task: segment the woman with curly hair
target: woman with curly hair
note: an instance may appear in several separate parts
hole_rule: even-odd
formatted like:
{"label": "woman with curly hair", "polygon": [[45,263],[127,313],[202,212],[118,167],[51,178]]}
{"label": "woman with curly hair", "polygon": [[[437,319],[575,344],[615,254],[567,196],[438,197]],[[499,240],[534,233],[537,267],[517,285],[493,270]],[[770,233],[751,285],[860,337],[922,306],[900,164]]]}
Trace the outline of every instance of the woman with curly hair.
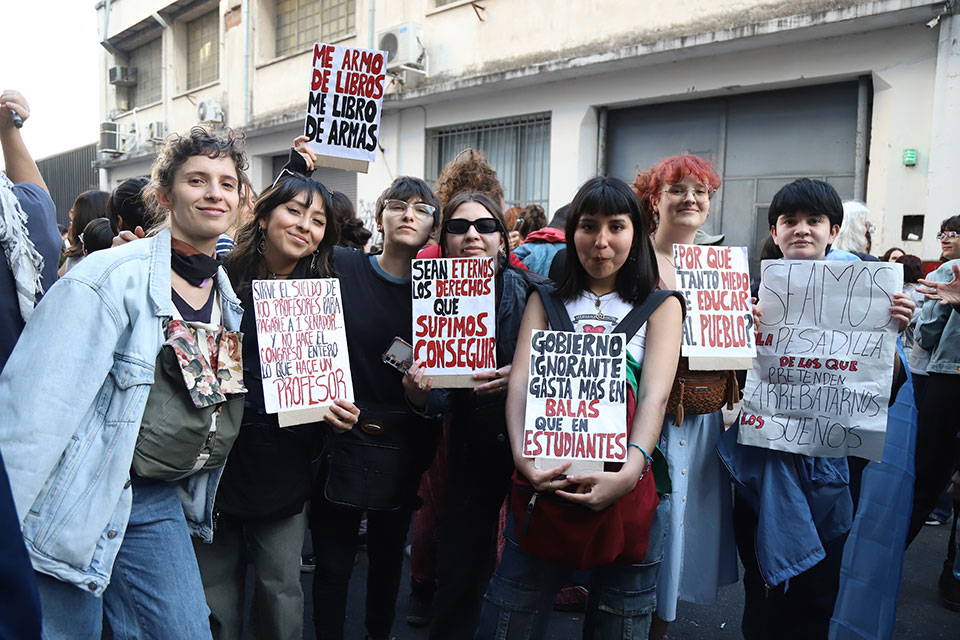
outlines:
{"label": "woman with curly hair", "polygon": [[[170,137],[155,161],[147,199],[168,221],[154,236],[107,251],[95,252],[56,283],[38,305],[0,377],[0,437],[26,545],[33,561],[41,597],[44,638],[100,638],[104,613],[115,637],[210,638],[208,611],[190,535],[211,540],[213,501],[223,466],[195,466],[184,478],[168,481],[142,475],[131,468],[141,451],[141,426],[152,390],[161,378],[161,348],[175,340],[179,351],[173,365],[190,400],[216,385],[220,397],[240,398],[238,337],[241,309],[225,272],[213,256],[217,239],[233,222],[246,185],[246,157],[241,141],[231,133],[213,134],[198,127],[186,134]],[[176,389],[178,378],[162,368],[166,387]],[[193,348],[188,365],[179,364],[184,343]],[[202,324],[209,341],[190,331]],[[189,401],[181,416],[200,410]],[[156,452],[164,456],[179,445],[168,440],[170,448]],[[215,417],[231,401],[216,404]],[[201,460],[195,450],[186,453]]]}

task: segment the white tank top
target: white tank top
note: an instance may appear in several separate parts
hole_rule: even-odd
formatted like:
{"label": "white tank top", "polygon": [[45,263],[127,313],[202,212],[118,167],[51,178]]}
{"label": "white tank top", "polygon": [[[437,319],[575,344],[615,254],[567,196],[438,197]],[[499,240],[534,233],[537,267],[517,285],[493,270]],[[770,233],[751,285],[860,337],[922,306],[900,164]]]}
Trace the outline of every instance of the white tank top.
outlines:
{"label": "white tank top", "polygon": [[[589,293],[585,293],[578,298],[564,305],[576,331],[582,333],[610,333],[635,306],[625,301],[614,291],[600,297],[598,309],[597,302],[597,297]],[[636,361],[642,364],[645,348],[646,323],[643,324],[627,345],[627,350]]]}

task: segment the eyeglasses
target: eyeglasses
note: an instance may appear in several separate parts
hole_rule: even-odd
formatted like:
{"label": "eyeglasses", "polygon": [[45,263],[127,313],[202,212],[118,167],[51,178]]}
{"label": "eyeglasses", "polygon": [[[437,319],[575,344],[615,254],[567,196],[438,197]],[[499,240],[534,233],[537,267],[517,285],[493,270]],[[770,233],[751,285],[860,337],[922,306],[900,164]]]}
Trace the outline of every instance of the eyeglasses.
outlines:
{"label": "eyeglasses", "polygon": [[498,220],[494,218],[481,218],[474,220],[469,220],[461,218],[453,218],[444,222],[444,229],[446,233],[453,235],[461,235],[467,233],[471,226],[475,228],[479,234],[490,234],[498,232],[500,226]]}
{"label": "eyeglasses", "polygon": [[660,192],[666,193],[673,198],[679,200],[686,198],[688,193],[692,193],[697,201],[704,202],[712,198],[714,191],[702,186],[692,187],[685,187],[681,185],[669,185]]}
{"label": "eyeglasses", "polygon": [[401,215],[405,213],[411,206],[415,214],[419,217],[424,219],[428,218],[432,219],[436,208],[429,204],[423,202],[409,203],[403,200],[395,199],[386,199],[384,210],[392,214]]}
{"label": "eyeglasses", "polygon": [[944,239],[955,239],[960,237],[960,233],[953,231],[942,232],[937,234],[938,241],[942,241]]}

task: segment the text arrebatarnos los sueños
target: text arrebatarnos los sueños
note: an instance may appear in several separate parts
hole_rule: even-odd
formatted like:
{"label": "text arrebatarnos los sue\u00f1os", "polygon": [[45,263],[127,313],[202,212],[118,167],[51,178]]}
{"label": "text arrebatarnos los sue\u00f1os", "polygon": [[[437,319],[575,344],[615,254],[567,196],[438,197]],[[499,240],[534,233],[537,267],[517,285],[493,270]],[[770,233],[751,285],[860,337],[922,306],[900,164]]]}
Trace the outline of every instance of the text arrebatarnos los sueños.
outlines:
{"label": "text arrebatarnos los sue\u00f1os", "polygon": [[348,384],[343,363],[347,357],[338,282],[332,279],[253,281],[252,286],[259,352],[267,411],[272,412],[331,403],[334,399],[346,397]]}
{"label": "text arrebatarnos los sue\u00f1os", "polygon": [[896,338],[896,324],[889,311],[894,294],[902,287],[902,266],[887,263],[812,261],[764,261],[761,269],[760,310],[756,337],[758,354],[744,390],[744,411],[741,417],[741,440],[753,445],[762,440],[776,448],[819,455],[857,455],[877,460],[881,454]]}
{"label": "text arrebatarnos los sue\u00f1os", "polygon": [[443,258],[415,260],[412,265],[414,359],[424,359],[427,373],[442,373],[460,374],[496,368],[495,309],[494,282],[495,269],[493,258]]}
{"label": "text arrebatarnos los sue\u00f1os", "polygon": [[535,331],[531,337],[531,343],[524,439],[524,457],[624,461],[627,455],[626,392],[624,339],[622,334],[602,334]]}

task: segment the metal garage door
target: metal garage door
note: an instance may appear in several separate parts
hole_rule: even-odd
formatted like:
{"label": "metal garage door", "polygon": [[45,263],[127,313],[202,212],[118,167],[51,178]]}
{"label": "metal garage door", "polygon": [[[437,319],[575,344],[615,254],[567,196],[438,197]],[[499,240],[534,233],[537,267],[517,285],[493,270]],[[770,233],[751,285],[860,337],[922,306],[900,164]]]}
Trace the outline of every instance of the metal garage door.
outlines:
{"label": "metal garage door", "polygon": [[712,205],[704,231],[726,234],[725,244],[749,246],[753,267],[762,241],[769,235],[766,215],[772,195],[786,183],[800,176],[824,179],[835,186],[843,199],[862,198],[863,179],[857,180],[857,154],[858,105],[862,129],[866,127],[866,92],[855,82],[842,83],[710,99],[609,110],[608,115],[606,154],[608,174],[632,182],[638,167],[647,167],[661,158],[686,151],[711,160],[723,176],[723,185]]}

